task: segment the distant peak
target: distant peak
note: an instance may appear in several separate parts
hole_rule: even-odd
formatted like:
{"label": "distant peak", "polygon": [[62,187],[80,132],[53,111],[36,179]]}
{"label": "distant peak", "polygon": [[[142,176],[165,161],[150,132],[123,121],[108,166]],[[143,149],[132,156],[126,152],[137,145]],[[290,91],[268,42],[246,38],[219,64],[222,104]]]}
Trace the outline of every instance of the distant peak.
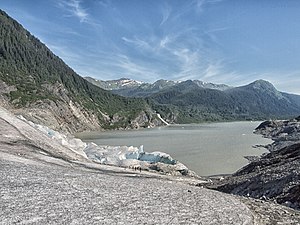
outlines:
{"label": "distant peak", "polygon": [[246,87],[250,87],[252,89],[256,91],[262,92],[270,94],[274,94],[278,99],[280,99],[284,98],[281,92],[280,92],[275,88],[273,84],[268,81],[260,79],[253,82],[246,86]]}
{"label": "distant peak", "polygon": [[249,86],[250,86],[256,89],[275,89],[275,88],[272,83],[271,83],[268,81],[261,79],[259,80],[257,80],[249,84]]}
{"label": "distant peak", "polygon": [[270,82],[262,79],[260,79],[255,81],[254,80],[253,84],[267,84],[272,85]]}

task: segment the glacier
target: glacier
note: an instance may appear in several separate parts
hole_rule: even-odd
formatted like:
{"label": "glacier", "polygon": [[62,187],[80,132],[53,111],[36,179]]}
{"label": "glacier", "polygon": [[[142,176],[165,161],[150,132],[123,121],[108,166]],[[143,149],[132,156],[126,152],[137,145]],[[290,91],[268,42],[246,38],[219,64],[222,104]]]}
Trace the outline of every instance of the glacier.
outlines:
{"label": "glacier", "polygon": [[74,151],[86,157],[93,162],[108,165],[129,168],[138,168],[142,170],[160,172],[160,173],[170,175],[186,175],[196,177],[197,175],[192,171],[188,169],[185,165],[174,159],[168,154],[163,152],[158,151],[152,152],[145,152],[143,146],[138,147],[128,146],[112,146],[98,145],[92,142],[88,143],[84,142],[81,140],[70,135],[66,135],[42,125],[33,123],[33,122],[26,120],[23,116],[19,115],[17,117],[39,131],[45,134],[54,141],[61,145]]}

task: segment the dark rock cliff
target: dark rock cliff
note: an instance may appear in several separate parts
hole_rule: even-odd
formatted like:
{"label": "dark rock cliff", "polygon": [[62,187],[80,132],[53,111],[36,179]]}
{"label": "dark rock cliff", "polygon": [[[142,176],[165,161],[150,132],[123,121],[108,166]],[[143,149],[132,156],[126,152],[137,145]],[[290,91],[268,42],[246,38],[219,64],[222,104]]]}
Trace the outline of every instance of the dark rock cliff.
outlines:
{"label": "dark rock cliff", "polygon": [[255,132],[261,134],[265,137],[271,138],[275,141],[271,144],[266,146],[270,151],[270,153],[264,155],[258,159],[250,163],[232,175],[222,180],[214,182],[207,187],[229,193],[267,200],[272,200],[293,208],[300,209],[300,127],[299,116],[296,119],[288,121],[266,121],[259,125]]}

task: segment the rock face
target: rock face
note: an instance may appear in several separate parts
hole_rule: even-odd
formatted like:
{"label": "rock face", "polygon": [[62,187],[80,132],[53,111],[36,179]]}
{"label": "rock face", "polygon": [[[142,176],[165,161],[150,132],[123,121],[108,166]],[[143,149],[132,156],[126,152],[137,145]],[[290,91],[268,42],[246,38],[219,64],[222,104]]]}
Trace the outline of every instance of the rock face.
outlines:
{"label": "rock face", "polygon": [[39,124],[43,124],[54,129],[69,133],[77,132],[87,130],[101,130],[101,124],[96,114],[83,108],[81,105],[76,102],[73,102],[71,98],[68,95],[68,91],[60,84],[48,85],[44,85],[43,89],[44,88],[51,92],[53,96],[60,100],[54,100],[50,98],[29,103],[23,107],[15,107],[14,102],[10,102],[8,98],[3,94],[8,94],[17,89],[13,86],[9,86],[5,83],[1,81],[1,86],[4,88],[0,92],[0,106],[3,106],[8,109],[12,112],[17,115],[21,115],[27,119],[34,122]]}
{"label": "rock face", "polygon": [[300,121],[298,116],[296,119],[294,119],[287,121],[282,120],[278,121],[266,121],[261,124],[260,124],[258,128],[256,128],[255,133],[263,135],[264,137],[272,139],[274,142],[271,144],[266,146],[267,149],[272,152],[275,151],[279,150],[283,148],[296,143],[300,143]]}
{"label": "rock face", "polygon": [[270,153],[264,155],[260,158],[252,162],[231,176],[228,177],[221,181],[214,182],[210,187],[224,192],[268,200],[273,200],[281,204],[283,204],[293,208],[300,209],[300,134],[300,123],[298,119],[286,121],[268,121],[261,123],[254,133],[261,134],[265,137],[271,138],[275,141],[271,144],[265,147],[270,150]]}

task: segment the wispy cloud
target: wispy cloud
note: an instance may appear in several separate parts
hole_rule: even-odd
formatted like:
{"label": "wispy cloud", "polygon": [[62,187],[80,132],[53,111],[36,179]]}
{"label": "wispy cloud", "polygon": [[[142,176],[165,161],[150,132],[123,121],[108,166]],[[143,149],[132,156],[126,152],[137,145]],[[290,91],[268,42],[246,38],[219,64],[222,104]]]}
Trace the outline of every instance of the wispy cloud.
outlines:
{"label": "wispy cloud", "polygon": [[[194,79],[214,79],[221,74],[226,74],[232,77],[237,75],[233,72],[225,72],[220,58],[214,56],[211,50],[207,45],[208,40],[212,43],[218,43],[218,32],[227,31],[228,27],[218,27],[205,30],[196,24],[187,22],[184,18],[189,14],[198,14],[203,12],[208,4],[215,4],[220,1],[212,0],[194,0],[180,8],[171,8],[171,6],[166,4],[162,6],[161,14],[162,18],[158,28],[160,32],[153,32],[146,34],[134,34],[131,36],[124,36],[121,38],[126,45],[132,48],[128,51],[140,55],[142,60],[134,60],[135,64],[133,66],[132,61],[123,61],[123,69],[133,73],[138,71],[147,72],[142,70],[154,70],[160,75],[166,75],[171,79],[177,80]],[[131,54],[125,54],[130,58]],[[162,26],[167,23],[169,26]],[[145,61],[149,62],[146,65]],[[152,64],[150,67],[148,64]]]}
{"label": "wispy cloud", "polygon": [[[74,67],[77,72],[83,76],[97,77],[100,79],[116,79],[122,77],[128,77],[132,79],[141,80],[151,82],[155,80],[160,79],[161,74],[159,68],[155,67],[154,68],[152,64],[148,64],[140,61],[135,58],[126,55],[118,52],[104,52],[96,54],[95,53],[85,52],[85,60],[78,60]],[[94,61],[94,65],[92,68],[90,65],[90,61]]]}
{"label": "wispy cloud", "polygon": [[165,5],[163,8],[162,13],[162,19],[160,25],[160,26],[164,25],[170,16],[171,12],[171,7],[169,5]]}
{"label": "wispy cloud", "polygon": [[69,4],[70,8],[71,7],[73,14],[79,18],[81,22],[85,22],[87,20],[88,16],[88,14],[85,9],[81,7],[80,3],[82,3],[78,0],[72,0]]}
{"label": "wispy cloud", "polygon": [[167,46],[170,42],[171,41],[169,36],[166,36],[162,38],[159,43],[160,48],[166,48]]}
{"label": "wispy cloud", "polygon": [[124,37],[122,37],[122,40],[127,43],[129,44],[133,44],[135,47],[140,48],[143,50],[150,50],[154,48],[152,47],[151,46],[148,42],[143,40],[136,37],[135,37],[132,39]]}
{"label": "wispy cloud", "polygon": [[145,37],[143,38],[134,36],[133,38],[122,37],[122,39],[125,43],[131,47],[132,47],[137,51],[144,55],[149,56],[151,55],[158,58],[158,59],[164,56],[165,55],[161,52],[168,49],[167,46],[171,41],[171,37],[170,36],[166,36],[162,38],[160,38],[156,36],[149,37]]}
{"label": "wispy cloud", "polygon": [[202,64],[200,60],[201,56],[200,52],[194,51],[189,50],[191,49],[184,48],[182,49],[174,49],[173,53],[177,58],[179,67],[179,71],[178,72],[175,76],[181,80],[184,79],[190,79],[200,72],[202,69]]}
{"label": "wispy cloud", "polygon": [[99,28],[102,29],[102,26],[100,22],[98,22],[92,18],[91,14],[88,13],[88,9],[83,6],[84,2],[84,0],[58,0],[58,7],[62,9],[68,13],[68,14],[64,16],[69,17],[73,17],[77,18],[80,22],[81,23],[85,23],[95,27],[95,28]]}
{"label": "wispy cloud", "polygon": [[203,10],[204,4],[206,3],[205,0],[196,0],[195,3],[196,8],[195,6],[195,8],[197,12],[201,13]]}
{"label": "wispy cloud", "polygon": [[89,14],[88,15],[87,10],[82,7],[81,4],[82,3],[81,0],[61,0],[59,3],[59,5],[60,7],[65,9],[73,16],[77,17],[80,21],[81,22],[86,22],[88,18]]}
{"label": "wispy cloud", "polygon": [[[157,36],[153,37],[138,37],[130,38],[122,37],[122,40],[136,51],[140,52],[140,54],[144,56],[144,61],[147,61],[153,64],[146,68],[151,71],[151,67],[153,68],[158,68],[157,74],[162,76],[162,73],[166,73],[172,79],[180,80],[185,79],[189,79],[202,73],[205,68],[204,65],[204,60],[202,60],[202,55],[200,47],[201,47],[200,40],[191,38],[188,42],[182,41],[185,37],[186,33],[184,32],[179,32],[176,34],[172,34],[170,33],[164,36],[160,37]],[[189,42],[191,41],[197,43],[198,43],[198,47],[193,49]],[[137,68],[137,65],[142,65],[137,63],[133,68]],[[139,63],[143,63],[143,61],[139,61]],[[127,67],[123,69],[130,69]],[[127,65],[131,65],[127,63]]]}
{"label": "wispy cloud", "polygon": [[[197,79],[209,82],[242,85],[257,79],[265,79],[275,84],[278,89],[299,93],[300,71],[296,60],[300,54],[297,38],[298,23],[286,23],[290,21],[296,21],[299,16],[296,11],[291,8],[274,7],[270,11],[267,4],[252,4],[250,8],[241,3],[224,0],[154,1],[150,3],[145,1],[126,1],[98,0],[59,0],[41,1],[37,4],[24,4],[18,0],[0,1],[0,6],[18,21],[33,34],[40,39],[80,74],[94,76],[100,79],[109,79],[124,76],[139,80],[152,81],[160,78],[178,80]],[[274,21],[279,23],[275,30],[270,26]],[[45,8],[44,13],[38,12],[41,8]],[[256,27],[258,21],[260,26]],[[149,6],[149,10],[144,9]]]}
{"label": "wispy cloud", "polygon": [[203,76],[197,78],[199,79],[207,82],[220,83],[232,85],[239,85],[245,83],[239,79],[241,78],[240,74],[235,71],[227,71],[225,68],[220,65],[216,64],[208,64]]}
{"label": "wispy cloud", "polygon": [[158,75],[158,73],[152,70],[148,67],[143,66],[140,64],[133,62],[130,58],[125,55],[118,55],[118,59],[117,66],[121,68],[127,75],[131,75],[131,77],[133,73],[134,75],[139,77],[143,77],[147,79],[151,78],[159,76]]}
{"label": "wispy cloud", "polygon": [[216,4],[221,2],[225,0],[195,0],[193,4],[195,6],[193,6],[197,13],[202,13],[207,5],[212,4]]}
{"label": "wispy cloud", "polygon": [[224,1],[226,0],[206,0],[208,3],[213,4],[219,3]]}
{"label": "wispy cloud", "polygon": [[208,65],[204,72],[204,76],[201,78],[211,78],[215,76],[220,75],[221,70],[220,72],[221,66],[217,63],[213,63],[215,64],[208,64]]}

